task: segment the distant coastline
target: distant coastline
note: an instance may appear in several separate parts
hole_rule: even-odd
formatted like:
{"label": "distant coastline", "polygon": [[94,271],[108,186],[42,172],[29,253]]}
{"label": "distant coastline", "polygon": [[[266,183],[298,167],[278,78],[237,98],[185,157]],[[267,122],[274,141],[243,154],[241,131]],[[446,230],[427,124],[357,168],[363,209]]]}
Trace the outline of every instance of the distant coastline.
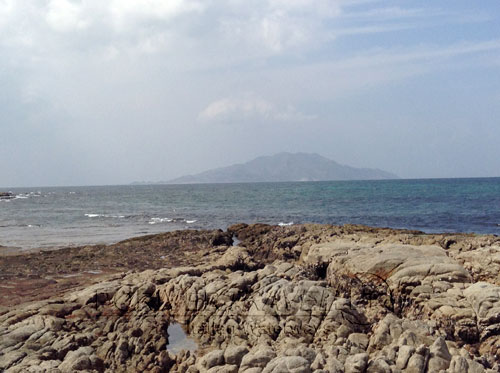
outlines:
{"label": "distant coastline", "polygon": [[[187,175],[166,181],[159,182],[155,184],[193,184],[216,183],[240,183],[263,182],[296,182],[315,181],[370,180],[399,179],[398,175],[378,169],[364,168],[357,168],[340,164],[334,161],[314,153],[288,153],[284,152],[269,156],[262,156],[241,164],[235,164],[225,167],[212,169],[193,175]],[[135,181],[134,185],[143,184]]]}
{"label": "distant coastline", "polygon": [[171,185],[60,187],[32,188],[10,188],[16,198],[0,201],[0,245],[24,248],[108,243],[139,235],[186,229],[223,229],[236,221],[249,223],[286,224],[292,223],[363,224],[372,226],[415,229],[427,232],[460,232],[500,234],[500,178],[477,178],[473,179],[443,179],[293,182],[278,182]]}
{"label": "distant coastline", "polygon": [[[221,184],[247,184],[286,183],[326,182],[331,181],[345,182],[354,181],[386,181],[397,180],[402,182],[435,181],[443,181],[450,180],[448,181],[471,180],[489,180],[500,179],[500,176],[480,176],[476,177],[434,177],[408,178],[400,177],[392,179],[366,180],[367,179],[351,180],[333,180],[301,181],[282,181],[278,182],[266,181],[244,182],[220,182],[206,183],[202,182],[198,183],[189,183],[189,185]],[[186,185],[186,183],[176,183],[172,181],[134,181],[127,184],[107,185],[91,185],[85,187],[124,186],[143,186],[166,185]],[[84,187],[86,186],[78,186],[55,186],[55,188],[73,188]],[[27,188],[18,188],[22,190]]]}

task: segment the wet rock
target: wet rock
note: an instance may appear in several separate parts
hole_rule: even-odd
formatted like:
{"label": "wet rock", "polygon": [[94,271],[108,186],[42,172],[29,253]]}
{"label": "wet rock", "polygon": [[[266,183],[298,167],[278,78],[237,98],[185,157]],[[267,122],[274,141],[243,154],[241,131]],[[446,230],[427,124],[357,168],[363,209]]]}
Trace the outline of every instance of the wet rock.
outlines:
{"label": "wet rock", "polygon": [[11,199],[15,197],[13,193],[9,192],[0,192],[0,200],[5,199]]}

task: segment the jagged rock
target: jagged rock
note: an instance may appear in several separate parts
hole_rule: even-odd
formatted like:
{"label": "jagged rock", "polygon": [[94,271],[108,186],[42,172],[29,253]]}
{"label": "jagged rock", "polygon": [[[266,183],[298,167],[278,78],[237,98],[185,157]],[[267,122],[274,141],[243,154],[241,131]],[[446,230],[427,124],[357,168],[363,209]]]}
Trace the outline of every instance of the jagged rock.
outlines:
{"label": "jagged rock", "polygon": [[98,306],[103,304],[112,298],[120,286],[117,280],[112,282],[105,282],[96,284],[74,294],[70,297],[70,301],[77,303],[80,305],[95,304],[97,308]]}
{"label": "jagged rock", "polygon": [[[178,263],[197,265],[126,273],[57,298],[0,310],[0,368],[12,372],[49,371],[73,371],[214,372],[392,372],[498,372],[500,331],[500,297],[498,273],[486,268],[480,256],[488,254],[494,269],[500,240],[493,237],[426,235],[416,232],[378,229],[356,226],[337,227],[313,225],[280,227],[240,225],[227,232],[174,233],[161,236],[163,240],[176,243],[177,250],[185,244],[197,246],[201,251],[186,249],[193,258]],[[196,351],[181,351],[173,355],[167,351],[168,325],[179,321],[200,348]],[[164,249],[153,237],[127,241],[121,246],[139,250],[142,244]],[[228,247],[229,239],[234,232],[241,240],[240,246]]]}
{"label": "jagged rock", "polygon": [[0,360],[0,370],[3,371],[7,369],[16,363],[20,362],[27,354],[25,351],[12,351],[3,355]]}
{"label": "jagged rock", "polygon": [[208,370],[207,373],[237,373],[238,371],[238,366],[236,365],[225,365],[221,366],[216,366]]}
{"label": "jagged rock", "polygon": [[455,356],[453,357],[452,357],[448,371],[450,373],[466,373],[468,372],[468,368],[469,366],[467,361],[464,357],[460,356]]}
{"label": "jagged rock", "polygon": [[310,362],[304,358],[299,356],[284,356],[275,358],[269,362],[263,370],[262,373],[284,373],[288,372],[293,373],[311,373]]}
{"label": "jagged rock", "polygon": [[270,361],[276,357],[276,353],[269,347],[264,345],[263,347],[259,345],[243,357],[240,367],[240,371],[244,372],[248,372],[252,368],[264,368]]}
{"label": "jagged rock", "polygon": [[405,369],[411,356],[412,356],[416,349],[412,346],[404,345],[399,348],[396,363],[396,367],[399,369]]}
{"label": "jagged rock", "polygon": [[429,357],[429,353],[428,348],[424,345],[420,345],[416,350],[409,360],[407,365],[406,372],[411,373],[424,373],[426,370],[427,364]]}
{"label": "jagged rock", "polygon": [[225,349],[224,354],[224,359],[227,364],[240,366],[243,357],[249,352],[248,348],[247,348],[243,346],[230,346]]}
{"label": "jagged rock", "polygon": [[428,364],[428,370],[435,371],[446,370],[449,366],[452,357],[445,342],[444,338],[440,337],[430,346],[430,358]]}
{"label": "jagged rock", "polygon": [[383,359],[376,359],[369,362],[366,371],[366,373],[390,373],[393,371],[392,370],[389,364]]}
{"label": "jagged rock", "polygon": [[214,367],[224,365],[224,352],[221,350],[216,350],[210,352],[205,355],[199,360],[198,367],[201,371],[203,369],[207,370]]}
{"label": "jagged rock", "polygon": [[366,369],[369,355],[365,353],[359,353],[351,356],[348,356],[345,362],[345,373],[364,373]]}
{"label": "jagged rock", "polygon": [[65,357],[64,360],[58,368],[60,370],[64,373],[68,372],[68,373],[76,371],[87,370],[92,368],[91,356],[95,353],[92,347],[81,347],[76,350],[68,352]]}

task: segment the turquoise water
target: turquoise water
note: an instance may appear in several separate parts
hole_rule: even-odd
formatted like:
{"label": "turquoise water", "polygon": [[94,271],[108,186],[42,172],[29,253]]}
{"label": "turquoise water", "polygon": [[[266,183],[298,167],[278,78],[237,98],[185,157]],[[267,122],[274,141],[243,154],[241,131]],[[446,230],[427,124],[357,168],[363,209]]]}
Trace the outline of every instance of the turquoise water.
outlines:
{"label": "turquoise water", "polygon": [[243,184],[165,185],[118,186],[12,189],[18,198],[8,201],[0,201],[0,245],[25,248],[59,246],[92,243],[107,243],[134,236],[178,229],[224,228],[236,222],[282,224],[311,222],[337,224],[353,223],[384,227],[419,229],[426,232],[467,232],[500,234],[500,178],[481,178],[477,179],[450,179],[267,183]]}

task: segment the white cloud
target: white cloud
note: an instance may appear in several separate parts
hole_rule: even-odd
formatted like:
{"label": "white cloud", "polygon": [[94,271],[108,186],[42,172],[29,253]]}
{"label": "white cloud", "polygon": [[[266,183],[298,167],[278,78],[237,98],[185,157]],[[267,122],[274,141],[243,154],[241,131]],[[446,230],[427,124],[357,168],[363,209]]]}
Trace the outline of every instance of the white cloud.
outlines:
{"label": "white cloud", "polygon": [[319,45],[330,37],[326,31],[328,27],[324,21],[339,17],[341,13],[341,2],[337,0],[261,0],[244,5],[238,1],[228,1],[230,11],[221,13],[218,19],[219,27],[226,40],[235,43],[246,43],[251,49],[260,48],[263,55],[273,55],[304,48],[309,49]]}
{"label": "white cloud", "polygon": [[56,31],[69,31],[77,29],[83,29],[88,26],[88,21],[83,18],[83,11],[82,4],[73,2],[66,0],[50,0],[46,16],[47,23]]}
{"label": "white cloud", "polygon": [[250,96],[243,98],[222,98],[211,103],[203,110],[198,114],[198,119],[204,121],[226,121],[230,120],[234,121],[250,119],[259,119],[279,121],[301,121],[315,118],[315,116],[303,114],[290,104],[285,107],[279,107],[271,102],[255,96]]}
{"label": "white cloud", "polygon": [[[353,1],[331,0],[256,0],[252,2],[240,0],[113,0],[48,0],[44,2],[35,2],[28,0],[0,0],[0,44],[28,49],[21,51],[30,54],[35,49],[49,59],[60,60],[58,53],[66,55],[73,53],[95,59],[98,55],[104,60],[109,59],[111,49],[117,57],[161,53],[168,55],[170,60],[183,60],[178,64],[192,69],[251,62],[275,56],[303,56],[340,36],[397,31],[403,29],[414,28],[430,14],[436,14],[436,10],[376,6],[357,13],[348,9]],[[413,16],[411,24],[407,20]]]}
{"label": "white cloud", "polygon": [[14,9],[14,0],[0,0],[0,26],[1,28],[2,24],[6,23],[11,15]]}
{"label": "white cloud", "polygon": [[169,20],[180,15],[193,12],[201,12],[204,8],[203,2],[192,0],[145,0],[141,1],[135,0],[112,0],[109,6],[113,21],[117,25],[124,27],[130,22],[141,20],[145,21],[154,19],[161,20]]}

